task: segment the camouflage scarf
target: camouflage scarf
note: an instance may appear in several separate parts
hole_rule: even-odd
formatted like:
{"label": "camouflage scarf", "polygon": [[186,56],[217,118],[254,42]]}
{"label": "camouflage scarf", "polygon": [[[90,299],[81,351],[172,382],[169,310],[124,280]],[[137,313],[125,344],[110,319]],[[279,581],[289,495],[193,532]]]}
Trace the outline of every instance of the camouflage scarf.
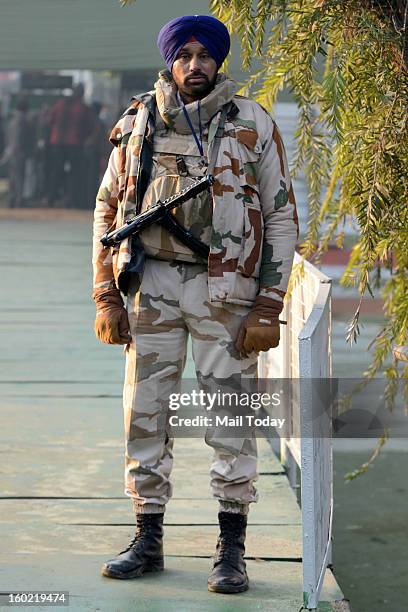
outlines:
{"label": "camouflage scarf", "polygon": [[[177,97],[177,89],[169,71],[165,70],[159,73],[159,79],[155,84],[157,106],[161,117],[167,126],[182,134],[190,134],[191,132]],[[216,83],[214,89],[204,98],[200,100],[200,113],[202,125],[204,126],[209,123],[212,117],[220,110],[222,106],[231,101],[237,89],[237,84],[233,81],[227,78],[225,74],[219,73],[216,78]],[[199,128],[199,122],[198,105],[196,101],[185,105],[193,126],[198,133]]]}

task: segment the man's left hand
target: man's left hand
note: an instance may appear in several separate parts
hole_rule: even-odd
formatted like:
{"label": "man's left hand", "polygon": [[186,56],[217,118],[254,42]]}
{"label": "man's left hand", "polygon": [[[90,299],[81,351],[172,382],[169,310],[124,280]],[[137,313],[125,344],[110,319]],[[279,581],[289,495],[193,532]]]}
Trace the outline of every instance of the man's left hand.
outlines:
{"label": "man's left hand", "polygon": [[267,351],[278,346],[280,340],[279,317],[279,311],[270,299],[258,296],[251,310],[241,324],[235,345],[236,349],[241,355],[246,356],[253,352]]}

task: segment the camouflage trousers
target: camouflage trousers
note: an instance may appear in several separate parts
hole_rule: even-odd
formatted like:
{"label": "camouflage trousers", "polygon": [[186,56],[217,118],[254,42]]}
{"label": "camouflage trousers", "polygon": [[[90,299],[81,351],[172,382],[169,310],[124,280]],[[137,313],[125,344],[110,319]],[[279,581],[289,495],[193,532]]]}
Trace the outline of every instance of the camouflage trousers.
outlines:
{"label": "camouflage trousers", "polygon": [[[257,358],[255,354],[242,359],[233,346],[242,320],[249,310],[248,306],[209,301],[206,265],[190,263],[162,261],[148,258],[139,292],[131,280],[127,304],[132,340],[126,351],[126,369],[124,389],[125,453],[125,494],[132,499],[136,513],[164,512],[173,489],[170,478],[173,461],[174,435],[169,423],[169,395],[180,392],[182,374],[186,361],[187,341],[190,334],[197,379],[200,387],[216,388],[234,379],[255,379],[257,375]],[[214,449],[214,457],[210,469],[210,480],[213,496],[219,500],[223,511],[247,513],[249,502],[258,501],[254,482],[257,478],[257,453],[255,436],[232,438],[222,436],[216,427],[207,427],[205,442]],[[165,435],[157,436],[158,426],[164,420]],[[178,438],[177,443],[182,444],[184,439]]]}

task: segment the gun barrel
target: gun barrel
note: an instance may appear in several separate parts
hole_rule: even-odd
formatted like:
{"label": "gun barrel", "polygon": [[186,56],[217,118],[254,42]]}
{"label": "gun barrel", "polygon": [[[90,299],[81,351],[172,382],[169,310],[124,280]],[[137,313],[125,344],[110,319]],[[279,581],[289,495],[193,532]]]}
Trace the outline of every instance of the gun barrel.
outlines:
{"label": "gun barrel", "polygon": [[100,241],[104,247],[112,247],[133,234],[138,233],[153,223],[160,221],[166,211],[172,210],[200,193],[213,184],[215,178],[211,175],[206,175],[195,183],[167,199],[158,203],[144,212],[126,221],[124,225],[110,232],[106,232],[101,238]]}
{"label": "gun barrel", "polygon": [[101,237],[101,242],[105,247],[114,246],[133,234],[138,233],[153,223],[159,221],[165,211],[160,204],[153,207],[141,214],[128,220],[125,224],[116,230],[105,234]]}

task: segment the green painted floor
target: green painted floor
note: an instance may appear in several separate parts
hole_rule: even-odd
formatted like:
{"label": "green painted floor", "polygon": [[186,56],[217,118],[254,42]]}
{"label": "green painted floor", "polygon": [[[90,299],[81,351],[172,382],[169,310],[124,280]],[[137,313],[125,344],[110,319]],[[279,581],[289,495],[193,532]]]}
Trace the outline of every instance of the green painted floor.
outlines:
{"label": "green painted floor", "polygon": [[[116,581],[100,576],[100,564],[120,551],[133,535],[133,519],[130,502],[123,494],[123,420],[120,400],[124,361],[122,349],[98,344],[92,332],[94,309],[91,299],[90,223],[81,221],[1,221],[0,237],[3,248],[0,259],[2,265],[0,385],[1,401],[0,591],[21,590],[64,590],[70,592],[70,609],[116,611],[233,611],[269,610],[277,612],[299,612],[302,604],[302,578],[300,513],[287,479],[265,440],[259,440],[260,459],[258,488],[260,499],[250,513],[247,544],[248,571],[252,587],[247,593],[231,596],[208,593],[206,583],[217,536],[217,503],[210,498],[208,470],[211,460],[210,450],[200,438],[178,438],[175,445],[174,494],[166,514],[165,541],[166,571],[131,581]],[[320,610],[342,610],[341,593],[331,573],[327,571]]]}

